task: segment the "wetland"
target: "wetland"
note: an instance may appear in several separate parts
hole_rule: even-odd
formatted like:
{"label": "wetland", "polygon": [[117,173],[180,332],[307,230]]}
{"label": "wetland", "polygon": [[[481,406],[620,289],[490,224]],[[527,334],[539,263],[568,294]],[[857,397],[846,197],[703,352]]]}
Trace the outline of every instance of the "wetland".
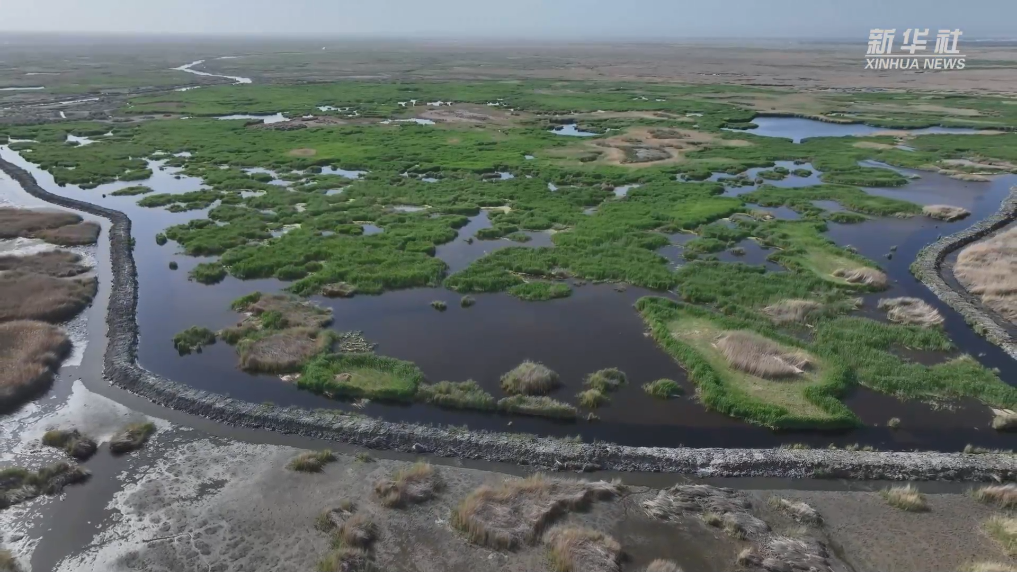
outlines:
{"label": "wetland", "polygon": [[[534,80],[511,85],[494,82],[366,83],[293,87],[236,85],[136,97],[120,113],[188,115],[113,125],[85,122],[0,127],[0,157],[29,171],[46,191],[121,211],[131,218],[138,285],[139,364],[153,373],[211,392],[257,403],[327,409],[397,421],[598,440],[630,445],[768,447],[792,440],[818,446],[861,443],[879,448],[958,451],[969,443],[1003,449],[1006,437],[988,429],[992,410],[1017,407],[1013,362],[911,276],[908,267],[922,247],[994,213],[1017,180],[1007,168],[986,174],[986,160],[1012,161],[1017,111],[990,96],[943,103],[997,111],[993,133],[920,115],[905,126],[886,116],[848,125],[787,117],[765,117],[714,95],[744,96],[745,88],[702,89],[634,84],[566,89]],[[253,324],[246,344],[215,343],[181,356],[173,337],[196,326],[219,336],[246,319],[236,301],[254,293],[296,295],[331,313],[332,322],[300,343],[274,315]],[[736,371],[737,359],[715,347],[747,332],[783,348],[768,359],[784,360],[791,351],[806,357],[789,380]],[[526,359],[554,370],[561,386],[523,405],[508,401],[499,379]],[[925,328],[888,322],[880,298],[915,297],[942,313],[943,324]],[[607,367],[623,371],[628,383],[596,398],[582,380]],[[790,300],[811,300],[819,309],[789,322],[773,323],[765,309]],[[966,209],[972,216],[951,223],[921,215],[924,206],[945,204]],[[429,100],[469,121],[417,120],[411,116]],[[241,366],[251,350],[289,364],[282,369]],[[662,400],[640,389],[658,380],[673,380],[678,388]],[[624,146],[652,144],[655,153],[615,153]],[[339,112],[342,123],[316,123],[306,117]]]}

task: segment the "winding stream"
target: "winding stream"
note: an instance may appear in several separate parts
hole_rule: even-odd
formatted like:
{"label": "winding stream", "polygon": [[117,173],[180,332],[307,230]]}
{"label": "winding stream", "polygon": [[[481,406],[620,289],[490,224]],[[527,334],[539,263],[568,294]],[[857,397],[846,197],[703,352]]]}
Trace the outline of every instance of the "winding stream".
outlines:
{"label": "winding stream", "polygon": [[237,84],[250,84],[253,82],[250,78],[234,76],[215,74],[194,69],[194,67],[202,64],[207,60],[198,60],[172,69],[176,71],[181,71],[201,76],[212,77],[219,77],[233,80]]}

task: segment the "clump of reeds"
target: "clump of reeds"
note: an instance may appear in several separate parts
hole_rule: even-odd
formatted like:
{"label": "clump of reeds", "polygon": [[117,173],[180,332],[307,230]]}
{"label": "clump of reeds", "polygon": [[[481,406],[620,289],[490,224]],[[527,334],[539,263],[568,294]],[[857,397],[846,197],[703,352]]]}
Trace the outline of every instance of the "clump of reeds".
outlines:
{"label": "clump of reeds", "polygon": [[300,472],[311,472],[316,473],[322,471],[325,465],[335,461],[336,457],[331,450],[326,449],[319,451],[310,451],[302,453],[291,460],[287,465],[288,469]]}
{"label": "clump of reeds", "polygon": [[400,508],[413,504],[421,503],[433,498],[443,487],[443,482],[437,472],[432,465],[426,462],[417,462],[409,467],[398,470],[388,478],[377,481],[374,488],[375,494],[382,505],[391,508]]}
{"label": "clump of reeds", "polygon": [[880,299],[877,305],[878,309],[886,310],[888,319],[894,322],[925,327],[931,327],[941,325],[944,320],[939,311],[926,302],[918,298],[908,297],[897,297],[899,298]]}
{"label": "clump of reeds", "polygon": [[133,423],[126,426],[111,439],[110,444],[110,449],[113,454],[121,454],[136,450],[142,447],[156,430],[155,424],[151,422],[145,422],[143,423]]}
{"label": "clump of reeds", "polygon": [[549,546],[549,558],[552,570],[556,572],[616,572],[620,570],[621,546],[614,538],[592,529],[575,527],[562,527],[553,529],[547,533],[547,542]]}
{"label": "clump of reeds", "polygon": [[885,273],[879,270],[868,267],[857,267],[848,269],[842,268],[834,271],[832,276],[844,279],[848,283],[861,284],[878,288],[885,288],[888,284],[888,279]]}
{"label": "clump of reeds", "polygon": [[972,491],[973,497],[979,501],[998,505],[1008,509],[1017,508],[1017,484],[1013,483],[1006,483],[1008,484],[986,486]]}
{"label": "clump of reeds", "polygon": [[936,219],[950,222],[962,219],[970,215],[970,211],[961,207],[937,204],[938,205],[926,205],[922,210],[924,215]]}
{"label": "clump of reeds", "polygon": [[614,391],[627,384],[627,375],[616,368],[607,368],[599,370],[588,375],[585,381],[586,386],[600,391],[604,393]]}
{"label": "clump of reeds", "polygon": [[557,388],[561,384],[557,373],[542,364],[526,360],[505,374],[501,378],[501,387],[506,393],[518,395],[540,395],[548,393]]}
{"label": "clump of reeds", "polygon": [[797,323],[805,323],[810,315],[824,306],[821,303],[810,300],[800,299],[789,299],[777,302],[763,308],[763,313],[767,315],[773,322],[778,324]]}
{"label": "clump of reeds", "polygon": [[791,378],[801,376],[811,365],[811,358],[806,352],[796,349],[789,349],[774,341],[754,333],[742,331],[729,331],[720,336],[716,341],[716,345],[732,368],[763,378],[772,379]]}
{"label": "clump of reeds", "polygon": [[907,485],[891,487],[881,490],[880,494],[888,504],[902,510],[913,512],[923,512],[929,510],[925,497],[917,488],[910,484]]}
{"label": "clump of reeds", "polygon": [[62,449],[69,455],[77,459],[82,460],[90,458],[97,451],[97,445],[94,440],[82,434],[76,429],[69,430],[51,430],[46,432],[43,436],[42,443],[47,446]]}

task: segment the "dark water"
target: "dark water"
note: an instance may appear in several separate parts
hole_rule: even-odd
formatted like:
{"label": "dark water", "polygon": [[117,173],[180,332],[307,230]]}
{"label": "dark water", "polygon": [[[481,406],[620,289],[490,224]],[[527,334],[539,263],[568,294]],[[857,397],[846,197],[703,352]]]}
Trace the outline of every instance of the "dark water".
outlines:
{"label": "dark water", "polygon": [[[417,363],[430,381],[474,379],[494,395],[500,395],[499,376],[526,358],[541,361],[559,373],[565,386],[554,396],[571,402],[588,372],[615,366],[629,374],[630,386],[612,396],[612,404],[597,411],[600,422],[558,423],[540,419],[451,411],[420,405],[407,407],[369,403],[363,412],[388,419],[557,435],[582,435],[585,440],[600,439],[621,443],[660,446],[769,446],[792,441],[820,446],[858,442],[882,447],[957,450],[969,442],[992,447],[1013,447],[986,426],[990,416],[984,406],[964,402],[953,411],[933,410],[929,405],[898,400],[861,388],[846,401],[869,426],[846,434],[776,434],[706,410],[690,397],[659,402],[645,395],[638,386],[661,377],[675,379],[692,395],[693,389],[680,366],[656,346],[632,305],[640,296],[657,293],[633,288],[621,293],[606,285],[576,286],[570,298],[548,302],[523,302],[505,294],[476,294],[477,304],[466,310],[459,306],[459,294],[443,289],[417,289],[337,300],[315,299],[334,309],[336,330],[362,330],[380,353]],[[234,349],[220,342],[201,353],[179,358],[169,341],[175,333],[196,324],[215,329],[236,323],[241,317],[228,309],[231,300],[253,291],[277,292],[287,285],[274,279],[241,282],[231,277],[212,287],[187,281],[188,270],[207,259],[179,255],[175,244],[155,245],[154,234],[169,226],[205,216],[206,211],[179,213],[137,207],[138,197],[109,197],[110,191],[138,183],[116,183],[89,190],[55,185],[52,178],[4,147],[1,156],[31,170],[43,187],[60,194],[88,200],[124,211],[133,221],[140,289],[138,319],[141,335],[138,358],[144,367],[175,380],[254,402],[347,409],[352,406],[303,392],[271,375],[249,375],[237,369]],[[976,356],[989,367],[1000,367],[1003,380],[1013,381],[1015,369],[1009,357],[970,331],[959,317],[912,278],[907,268],[919,249],[942,234],[953,233],[995,211],[1017,176],[1000,177],[989,183],[966,183],[923,172],[922,178],[901,189],[870,189],[874,193],[918,202],[955,204],[973,211],[966,220],[949,224],[920,217],[905,220],[875,219],[856,225],[830,224],[829,236],[839,244],[852,244],[864,255],[883,264],[893,282],[892,290],[867,297],[865,311],[880,317],[874,309],[877,298],[904,295],[921,297],[943,311],[948,332],[962,351]],[[553,246],[549,232],[530,232],[530,242],[464,240],[491,224],[484,211],[459,230],[458,239],[437,248],[436,254],[454,273],[492,250],[515,246]],[[153,160],[152,180],[139,182],[162,192],[178,193],[201,189],[201,182]],[[770,253],[751,240],[744,240],[745,256],[719,252],[721,261],[766,265],[769,271],[784,271],[764,258]],[[696,236],[678,233],[661,252],[676,265],[681,264],[681,245]],[[809,164],[787,168],[809,168],[814,174],[767,183],[794,188],[819,180]],[[902,418],[902,429],[895,432],[884,428],[889,417]],[[429,302],[441,299],[449,305],[447,312],[435,312]],[[882,258],[892,244],[899,247],[892,261]],[[766,208],[779,215],[798,217],[796,212]],[[177,272],[167,269],[170,259],[180,264]],[[930,356],[904,356],[924,363]]]}
{"label": "dark water", "polygon": [[[789,117],[757,117],[751,121],[759,127],[747,130],[725,129],[729,131],[742,131],[761,136],[788,138],[799,144],[804,138],[819,137],[867,136],[889,131],[889,128],[874,127],[861,124],[840,124],[823,122],[810,119]],[[955,134],[976,133],[975,129],[964,128],[930,127],[926,128],[905,130],[910,134],[943,134],[950,133]]]}

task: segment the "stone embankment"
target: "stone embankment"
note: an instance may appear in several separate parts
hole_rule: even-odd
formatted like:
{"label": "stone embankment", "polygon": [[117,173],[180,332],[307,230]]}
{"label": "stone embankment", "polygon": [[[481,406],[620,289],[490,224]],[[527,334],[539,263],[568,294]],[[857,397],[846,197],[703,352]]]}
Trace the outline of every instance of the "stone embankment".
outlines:
{"label": "stone embankment", "polygon": [[954,251],[983,238],[1008,225],[1017,218],[1017,186],[1014,186],[996,213],[955,234],[942,238],[919,251],[915,261],[911,266],[911,273],[928,287],[936,296],[964,317],[965,321],[978,333],[994,344],[1002,348],[1010,357],[1017,359],[1017,345],[1006,329],[995,321],[975,298],[965,292],[960,292],[951,287],[942,277],[942,264],[946,257]]}
{"label": "stone embankment", "polygon": [[0,168],[19,183],[28,193],[54,204],[110,219],[112,285],[107,316],[108,338],[104,356],[104,375],[111,383],[171,409],[180,410],[231,425],[258,428],[344,442],[363,447],[528,465],[549,470],[590,471],[597,470],[669,472],[716,477],[760,476],[764,477],[990,481],[1017,479],[1017,459],[1013,455],[912,452],[870,452],[835,450],[651,448],[575,442],[569,440],[390,422],[337,412],[259,405],[192,388],[143,370],[137,363],[138,328],[135,316],[138,297],[137,273],[130,246],[131,221],[124,213],[87,202],[50,193],[41,187],[30,173],[0,158]]}

